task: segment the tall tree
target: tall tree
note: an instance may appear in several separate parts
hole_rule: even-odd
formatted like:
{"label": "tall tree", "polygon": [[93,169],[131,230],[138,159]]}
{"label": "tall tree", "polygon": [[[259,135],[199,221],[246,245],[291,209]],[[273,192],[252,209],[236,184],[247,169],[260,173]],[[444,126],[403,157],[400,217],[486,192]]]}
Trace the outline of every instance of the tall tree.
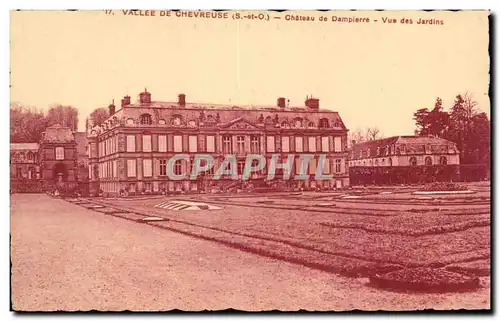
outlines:
{"label": "tall tree", "polygon": [[39,111],[35,108],[26,108],[19,104],[11,104],[10,113],[10,139],[12,143],[32,142],[36,142],[40,140],[42,132],[44,131],[47,125],[47,121],[42,111]]}
{"label": "tall tree", "polygon": [[425,108],[417,110],[414,114],[414,118],[416,126],[416,135],[424,136],[431,135],[440,137],[444,137],[448,129],[449,120],[449,116],[447,112],[443,111],[442,100],[440,97],[437,97],[436,101],[432,110]]}
{"label": "tall tree", "polygon": [[422,135],[420,136],[426,135],[428,134],[429,128],[428,118],[429,112],[428,108],[421,108],[416,111],[413,116],[416,125],[416,129],[415,131],[416,135]]}
{"label": "tall tree", "polygon": [[50,107],[47,114],[48,122],[49,126],[57,124],[67,127],[71,128],[73,131],[77,131],[78,127],[78,110],[74,107],[70,106],[57,105]]}
{"label": "tall tree", "polygon": [[102,124],[109,116],[108,110],[105,108],[98,108],[93,111],[92,112],[89,117],[91,126],[94,126]]}

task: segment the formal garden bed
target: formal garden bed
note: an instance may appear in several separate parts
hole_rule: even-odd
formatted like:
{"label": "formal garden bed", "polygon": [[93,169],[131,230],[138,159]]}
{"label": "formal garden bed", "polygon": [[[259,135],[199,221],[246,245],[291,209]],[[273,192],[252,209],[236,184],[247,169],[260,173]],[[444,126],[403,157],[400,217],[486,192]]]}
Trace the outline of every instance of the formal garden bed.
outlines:
{"label": "formal garden bed", "polygon": [[454,272],[471,276],[489,276],[491,273],[491,263],[489,259],[487,260],[477,260],[477,261],[457,263],[446,266],[446,270]]}
{"label": "formal garden bed", "polygon": [[449,224],[419,228],[408,228],[391,225],[383,225],[358,222],[359,223],[351,222],[323,222],[322,225],[334,228],[360,229],[368,232],[372,232],[388,234],[394,234],[412,236],[416,237],[419,236],[433,235],[447,233],[463,231],[467,229],[478,227],[490,226],[490,219],[474,219],[476,220],[471,220]]}
{"label": "formal garden bed", "polygon": [[370,277],[370,284],[374,287],[398,291],[421,292],[459,292],[477,290],[480,286],[480,281],[478,277],[473,277],[453,272],[448,271],[444,269],[426,268],[411,268],[409,269],[403,269],[382,274],[378,274]]}

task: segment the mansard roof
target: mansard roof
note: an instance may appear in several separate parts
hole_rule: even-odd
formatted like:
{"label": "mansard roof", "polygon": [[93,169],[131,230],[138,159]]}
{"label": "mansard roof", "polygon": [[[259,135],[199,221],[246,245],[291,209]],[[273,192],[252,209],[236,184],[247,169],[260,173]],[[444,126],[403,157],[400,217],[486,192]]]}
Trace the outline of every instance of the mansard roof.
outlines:
{"label": "mansard roof", "polygon": [[[361,151],[368,151],[368,157],[386,156],[389,155],[388,151],[393,145],[395,149],[401,150],[403,148],[405,154],[420,154],[425,153],[425,146],[430,146],[432,152],[441,153],[447,153],[450,151],[457,152],[456,144],[453,142],[439,137],[429,136],[394,136],[386,138],[362,142],[354,145],[352,149],[354,159],[364,158],[359,156]],[[393,152],[392,153],[399,154],[399,152]]]}
{"label": "mansard roof", "polygon": [[242,119],[251,124],[256,125],[270,123],[284,123],[291,124],[298,119],[302,120],[304,128],[308,126],[311,128],[318,127],[320,120],[328,120],[328,128],[345,131],[348,131],[337,111],[321,109],[313,109],[305,107],[251,106],[253,105],[237,106],[220,104],[186,103],[185,106],[181,106],[176,102],[168,102],[154,101],[146,104],[133,104],[123,107],[112,115],[99,127],[93,128],[98,134],[104,132],[111,128],[118,126],[129,124],[135,124],[139,126],[142,115],[147,114],[151,116],[152,124],[144,127],[170,126],[174,117],[181,117],[184,125],[196,123],[196,127],[200,122],[209,123],[216,123],[220,126],[223,127],[238,119]]}
{"label": "mansard roof", "polygon": [[74,134],[72,130],[68,127],[65,127],[58,124],[46,128],[45,132],[43,134],[41,141],[44,143],[70,143],[75,141]]}

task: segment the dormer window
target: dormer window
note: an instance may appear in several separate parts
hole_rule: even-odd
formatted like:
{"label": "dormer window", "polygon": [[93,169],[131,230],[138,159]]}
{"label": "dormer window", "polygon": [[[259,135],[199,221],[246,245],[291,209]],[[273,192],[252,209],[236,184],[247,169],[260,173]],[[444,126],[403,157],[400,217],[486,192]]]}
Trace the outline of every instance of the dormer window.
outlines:
{"label": "dormer window", "polygon": [[329,128],[329,123],[328,119],[324,118],[323,118],[319,120],[319,124],[318,127],[321,128]]}
{"label": "dormer window", "polygon": [[142,114],[140,117],[140,121],[141,125],[152,125],[152,118],[150,114]]}
{"label": "dormer window", "polygon": [[180,116],[174,116],[173,120],[172,121],[173,125],[176,126],[180,126],[182,124],[182,120]]}

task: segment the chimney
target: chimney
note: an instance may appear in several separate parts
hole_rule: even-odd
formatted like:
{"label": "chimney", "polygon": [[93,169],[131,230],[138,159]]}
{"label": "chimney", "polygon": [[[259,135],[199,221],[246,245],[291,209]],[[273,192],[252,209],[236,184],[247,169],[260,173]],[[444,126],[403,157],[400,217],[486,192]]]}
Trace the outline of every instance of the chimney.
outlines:
{"label": "chimney", "polygon": [[178,97],[178,102],[179,106],[180,106],[184,107],[186,104],[186,95],[184,94],[179,94]]}
{"label": "chimney", "polygon": [[131,104],[131,97],[127,95],[121,100],[121,106],[122,108]]}
{"label": "chimney", "polygon": [[141,93],[140,94],[140,99],[139,99],[141,104],[144,104],[151,103],[151,94],[145,88],[145,91]]}
{"label": "chimney", "polygon": [[283,97],[279,97],[277,100],[277,106],[283,108],[287,107],[286,106],[286,99]]}
{"label": "chimney", "polygon": [[310,108],[311,109],[319,109],[319,100],[318,98],[314,98],[310,97],[311,98],[307,98],[305,102],[306,107]]}
{"label": "chimney", "polygon": [[113,115],[114,114],[116,109],[114,103],[114,99],[112,103],[113,104],[110,104],[108,108],[109,110],[109,116]]}

